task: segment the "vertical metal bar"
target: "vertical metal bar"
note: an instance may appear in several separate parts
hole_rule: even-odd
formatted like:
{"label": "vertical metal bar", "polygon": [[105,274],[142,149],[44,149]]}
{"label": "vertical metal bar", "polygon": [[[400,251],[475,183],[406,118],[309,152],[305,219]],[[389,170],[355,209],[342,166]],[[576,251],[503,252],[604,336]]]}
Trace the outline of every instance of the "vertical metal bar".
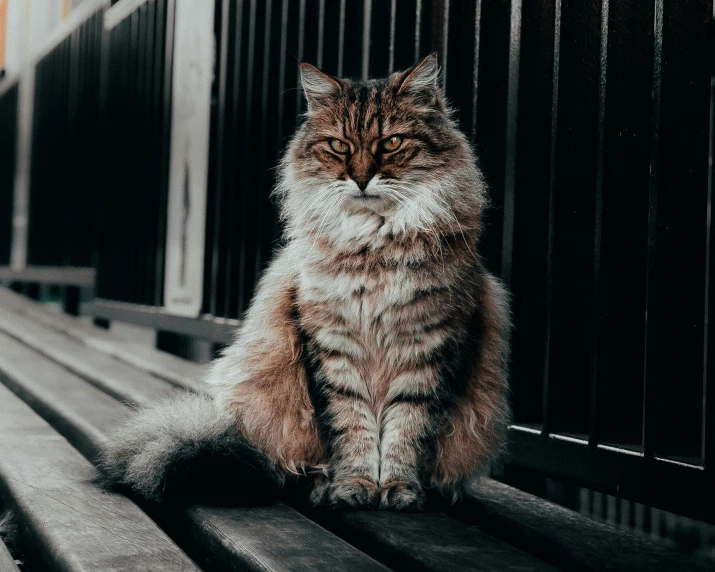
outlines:
{"label": "vertical metal bar", "polygon": [[[306,0],[300,0],[299,9],[298,38],[298,50],[297,57],[299,62],[303,62],[304,56],[305,34],[305,24]],[[296,89],[296,126],[299,122],[303,103],[303,94],[302,89]]]}
{"label": "vertical metal bar", "polygon": [[367,81],[369,74],[370,52],[370,48],[372,5],[372,0],[364,0],[363,21],[362,53],[362,63],[361,76],[363,81]]}
{"label": "vertical metal bar", "polygon": [[[250,133],[252,113],[253,93],[253,78],[255,58],[255,31],[257,0],[250,0],[249,14],[246,74],[246,94],[244,124],[244,137]],[[240,272],[238,294],[240,312],[247,307],[248,298],[250,294],[246,288],[247,235],[247,224],[248,218],[247,207],[248,203],[247,190],[244,186],[241,192],[241,217],[239,261]],[[248,161],[248,147],[244,144],[244,161]]]}
{"label": "vertical metal bar", "polygon": [[474,142],[476,137],[477,129],[477,113],[478,97],[479,75],[479,57],[480,43],[481,21],[482,0],[476,0],[475,21],[474,33],[475,35],[474,54],[472,106],[472,122],[471,126],[470,139]]}
{"label": "vertical metal bar", "polygon": [[444,0],[443,11],[443,17],[442,24],[443,28],[442,33],[442,44],[441,48],[442,62],[442,68],[441,72],[442,78],[442,84],[445,90],[447,85],[448,57],[449,24],[450,0]]}
{"label": "vertical metal bar", "polygon": [[547,435],[550,430],[549,407],[549,388],[552,312],[553,282],[554,221],[555,187],[555,168],[557,128],[558,120],[559,66],[561,35],[561,0],[555,0],[554,11],[554,47],[552,85],[552,106],[551,123],[549,189],[548,210],[548,231],[546,271],[545,304],[544,364],[543,379],[543,395],[542,432]]}
{"label": "vertical metal bar", "polygon": [[223,150],[225,139],[226,107],[227,73],[229,22],[230,0],[221,0],[221,24],[218,51],[219,62],[216,74],[218,81],[217,106],[216,137],[217,142],[215,148],[216,157],[215,166],[214,214],[212,239],[211,274],[211,281],[209,307],[210,314],[215,316],[217,311],[219,260],[221,228],[221,203],[223,198],[224,162],[225,156]]}
{"label": "vertical metal bar", "polygon": [[414,56],[414,60],[416,63],[420,55],[421,33],[422,4],[422,0],[417,0],[416,5],[415,32]]}
{"label": "vertical metal bar", "polygon": [[594,246],[592,304],[590,341],[590,393],[589,406],[590,410],[589,431],[589,444],[594,447],[598,441],[598,392],[598,347],[599,341],[601,262],[603,197],[605,125],[607,66],[609,23],[609,0],[602,0],[601,21],[601,41],[599,59],[599,67],[598,90],[599,88],[596,164],[594,230]]}
{"label": "vertical metal bar", "polygon": [[161,176],[161,188],[158,212],[160,216],[157,222],[156,247],[157,251],[156,264],[155,295],[155,305],[163,305],[165,254],[164,239],[166,235],[166,216],[168,199],[171,121],[172,109],[173,52],[174,48],[175,8],[175,0],[161,0],[160,5],[163,9],[161,13],[164,26],[164,43],[162,47],[164,51],[163,68],[160,73],[163,80],[161,110],[162,115],[161,126],[161,164],[160,168]]}
{"label": "vertical metal bar", "polygon": [[[262,141],[266,141],[267,122],[268,114],[270,61],[271,37],[272,0],[264,0],[265,6],[264,39],[262,56],[263,60],[262,87],[262,106],[260,136]],[[263,243],[265,235],[265,197],[266,145],[261,145],[259,176],[257,188],[258,192],[256,226],[259,236],[256,242],[255,273],[256,278],[260,275],[263,258]]]}
{"label": "vertical metal bar", "polygon": [[[236,5],[236,13],[234,25],[234,64],[232,72],[233,84],[231,107],[231,157],[239,157],[241,145],[245,145],[240,129],[240,112],[242,67],[243,43],[243,28],[244,0],[237,0]],[[225,219],[227,226],[224,236],[228,237],[225,256],[222,262],[225,267],[224,306],[228,315],[233,310],[233,300],[240,304],[238,292],[233,290],[233,267],[235,236],[234,216],[230,216]],[[237,166],[232,164],[230,179],[228,187],[228,208],[233,212],[236,201],[237,181]],[[239,285],[243,279],[242,273],[239,277]]]}
{"label": "vertical metal bar", "polygon": [[501,270],[501,277],[508,286],[511,282],[514,230],[514,212],[516,177],[516,157],[520,59],[522,4],[522,0],[512,0],[511,7],[510,45],[507,96],[505,169],[503,215]]}
{"label": "vertical metal bar", "polygon": [[650,402],[654,397],[649,390],[648,378],[654,363],[655,340],[656,330],[654,316],[651,311],[656,293],[656,271],[657,209],[659,186],[659,144],[663,35],[663,22],[664,0],[655,0],[654,27],[653,86],[653,113],[648,214],[648,254],[646,276],[645,329],[645,353],[643,395],[643,419],[642,442],[644,454],[649,458],[653,453],[653,448],[651,428],[655,422],[651,417],[651,407]]}
{"label": "vertical metal bar", "polygon": [[346,0],[340,0],[339,34],[338,41],[338,60],[337,75],[342,76],[343,71],[344,49],[345,24],[346,6]]}
{"label": "vertical metal bar", "polygon": [[390,15],[390,28],[389,51],[388,73],[392,74],[394,70],[395,48],[396,20],[396,14],[397,0],[391,0]]}
{"label": "vertical metal bar", "polygon": [[284,95],[286,79],[285,77],[286,69],[287,43],[288,28],[289,0],[283,0],[281,18],[280,41],[278,83],[277,95],[278,99],[277,134],[276,148],[280,149],[282,144],[283,134],[284,108]]}
{"label": "vertical metal bar", "polygon": [[[702,411],[702,458],[704,467],[707,473],[711,475],[715,464],[715,426],[712,426],[712,422],[715,418],[715,412],[712,408],[715,404],[715,387],[708,383],[709,331],[710,286],[712,235],[713,231],[712,220],[713,178],[715,174],[714,164],[715,126],[715,43],[711,43],[710,112],[708,162],[709,168],[707,194],[707,206],[705,288],[703,362],[703,388]],[[714,0],[711,21],[711,28],[715,23],[715,0]]]}
{"label": "vertical metal bar", "polygon": [[30,180],[31,174],[32,139],[34,114],[35,82],[36,65],[29,65],[22,73],[18,85],[17,129],[16,165],[14,188],[12,231],[11,266],[15,270],[25,269],[27,261]]}
{"label": "vertical metal bar", "polygon": [[322,68],[323,62],[324,39],[325,23],[325,0],[319,0],[318,27],[317,50],[316,63],[317,67]]}

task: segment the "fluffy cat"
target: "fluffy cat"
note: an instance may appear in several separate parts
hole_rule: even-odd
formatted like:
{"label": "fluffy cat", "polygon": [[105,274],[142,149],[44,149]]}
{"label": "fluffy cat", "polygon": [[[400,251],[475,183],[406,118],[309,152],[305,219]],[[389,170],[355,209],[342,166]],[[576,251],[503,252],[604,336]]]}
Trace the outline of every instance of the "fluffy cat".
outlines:
{"label": "fluffy cat", "polygon": [[[458,496],[467,479],[485,469],[501,448],[509,415],[506,370],[509,328],[507,294],[485,267],[476,251],[486,197],[484,183],[468,141],[456,127],[440,87],[436,55],[431,55],[413,68],[385,79],[359,82],[331,77],[308,64],[301,65],[301,79],[309,108],[282,161],[276,193],[286,229],[284,243],[265,272],[236,339],[213,364],[208,379],[211,396],[190,396],[146,410],[117,432],[103,454],[109,476],[151,500],[163,499],[170,492],[191,489],[194,471],[210,458],[222,458],[241,466],[244,477],[277,485],[286,475],[306,475],[312,480],[311,503],[320,506],[415,510],[424,506],[426,489],[435,489],[450,499]],[[247,487],[239,478],[234,487]]]}

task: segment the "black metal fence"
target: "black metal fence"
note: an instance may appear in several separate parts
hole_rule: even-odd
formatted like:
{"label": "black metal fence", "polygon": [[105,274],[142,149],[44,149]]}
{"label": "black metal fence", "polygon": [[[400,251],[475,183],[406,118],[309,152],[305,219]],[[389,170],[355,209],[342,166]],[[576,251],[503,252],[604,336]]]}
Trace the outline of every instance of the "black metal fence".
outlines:
{"label": "black metal fence", "polygon": [[89,17],[38,61],[35,66],[34,101],[30,187],[27,263],[32,266],[58,266],[91,267],[93,260],[93,244],[96,207],[99,152],[98,139],[100,60],[102,33],[102,11]]}
{"label": "black metal fence", "polygon": [[6,265],[10,263],[12,230],[13,196],[15,172],[15,152],[17,136],[17,111],[18,87],[15,83],[0,93],[0,265]]}
{"label": "black metal fence", "polygon": [[101,104],[103,121],[100,206],[98,214],[98,236],[96,293],[100,298],[161,307],[163,300],[163,283],[168,181],[169,133],[170,125],[174,0],[149,0],[125,11],[120,2],[105,22],[105,68]]}
{"label": "black metal fence", "polygon": [[[216,53],[211,124],[203,309],[206,315],[191,323],[203,325],[241,316],[280,232],[269,196],[275,162],[298,120],[304,102],[297,84],[297,61],[309,61],[333,74],[363,77],[385,75],[436,49],[440,55],[447,94],[456,108],[459,124],[476,146],[494,201],[481,247],[489,266],[511,286],[515,325],[512,366],[514,416],[509,466],[582,484],[714,523],[715,507],[710,490],[715,474],[714,342],[710,332],[712,155],[712,0],[635,0],[582,2],[574,0],[217,0],[215,18]],[[102,300],[126,303],[126,320],[148,315],[146,306],[161,306],[164,268],[174,0],[149,0],[104,23],[100,150],[97,281]],[[163,330],[199,331],[178,319],[161,322]],[[227,339],[204,327],[202,335],[220,342]],[[0,101],[0,121],[11,114]]]}

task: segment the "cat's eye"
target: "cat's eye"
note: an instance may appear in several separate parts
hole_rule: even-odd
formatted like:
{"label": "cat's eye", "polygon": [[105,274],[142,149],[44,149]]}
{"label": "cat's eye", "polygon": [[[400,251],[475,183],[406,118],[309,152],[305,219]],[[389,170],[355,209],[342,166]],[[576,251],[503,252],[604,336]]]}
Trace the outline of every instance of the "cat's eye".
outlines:
{"label": "cat's eye", "polygon": [[380,144],[380,149],[384,152],[390,153],[397,150],[401,145],[404,139],[400,136],[396,135],[383,140]]}
{"label": "cat's eye", "polygon": [[349,149],[349,145],[343,141],[333,138],[328,141],[330,146],[333,151],[339,154],[347,154]]}

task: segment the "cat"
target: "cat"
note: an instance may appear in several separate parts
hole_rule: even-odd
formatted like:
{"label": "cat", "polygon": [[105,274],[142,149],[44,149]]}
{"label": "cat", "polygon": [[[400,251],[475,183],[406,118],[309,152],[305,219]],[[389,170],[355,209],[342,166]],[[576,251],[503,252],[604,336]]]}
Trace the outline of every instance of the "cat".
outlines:
{"label": "cat", "polygon": [[[428,489],[455,500],[469,478],[487,469],[502,447],[509,416],[507,373],[510,318],[507,291],[486,269],[476,250],[487,200],[485,185],[468,141],[455,124],[440,85],[437,58],[434,53],[407,71],[394,73],[386,79],[361,82],[333,77],[308,64],[300,64],[300,79],[308,103],[304,121],[292,139],[281,162],[275,194],[285,228],[284,241],[264,273],[235,340],[212,365],[207,379],[210,396],[189,396],[142,411],[111,438],[104,452],[104,469],[111,479],[154,501],[164,499],[174,491],[191,489],[195,472],[210,472],[217,480],[233,462],[242,477],[232,478],[234,488],[275,487],[292,474],[310,480],[309,500],[315,507],[414,510],[423,509]],[[227,467],[210,463],[219,458]]]}

